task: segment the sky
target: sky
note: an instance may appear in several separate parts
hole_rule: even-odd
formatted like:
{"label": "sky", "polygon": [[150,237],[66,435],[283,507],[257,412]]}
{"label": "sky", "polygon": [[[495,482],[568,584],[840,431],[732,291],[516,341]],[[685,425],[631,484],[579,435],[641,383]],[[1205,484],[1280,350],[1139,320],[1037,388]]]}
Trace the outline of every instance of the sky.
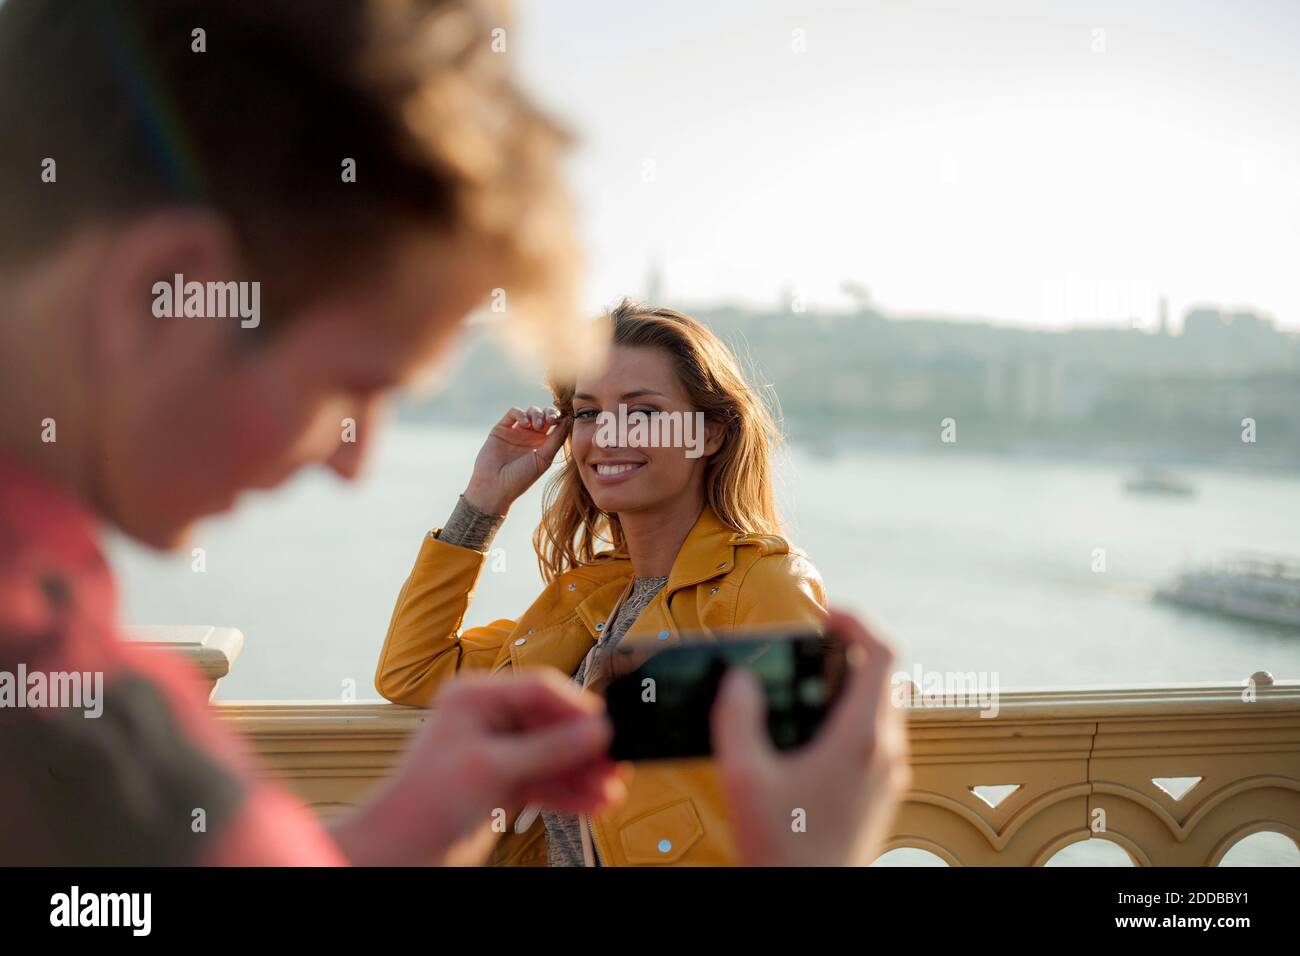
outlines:
{"label": "sky", "polygon": [[536,97],[580,136],[570,169],[588,256],[584,305],[593,310],[626,294],[645,296],[650,270],[659,269],[663,298],[673,304],[741,303],[759,307],[850,308],[864,298],[891,315],[935,314],[1049,328],[1076,325],[1156,325],[1160,296],[1167,296],[1172,324],[1192,305],[1261,310],[1287,329],[1300,330],[1300,5],[1291,0],[1102,2],[742,0],[519,0],[511,50]]}

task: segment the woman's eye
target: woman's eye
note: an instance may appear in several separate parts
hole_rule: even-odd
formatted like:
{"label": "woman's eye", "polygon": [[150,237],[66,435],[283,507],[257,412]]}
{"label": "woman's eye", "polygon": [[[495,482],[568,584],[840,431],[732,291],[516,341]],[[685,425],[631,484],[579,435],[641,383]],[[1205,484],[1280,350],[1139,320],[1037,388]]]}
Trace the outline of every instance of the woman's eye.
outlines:
{"label": "woman's eye", "polygon": [[574,419],[580,421],[594,420],[598,413],[596,409],[592,408],[586,408],[578,410],[574,414]]}

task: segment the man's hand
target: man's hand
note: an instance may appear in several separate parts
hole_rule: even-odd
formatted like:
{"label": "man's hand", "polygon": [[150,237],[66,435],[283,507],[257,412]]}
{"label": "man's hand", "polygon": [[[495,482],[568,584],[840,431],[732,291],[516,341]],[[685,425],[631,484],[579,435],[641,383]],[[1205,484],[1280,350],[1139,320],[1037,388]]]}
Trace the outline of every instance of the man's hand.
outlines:
{"label": "man's hand", "polygon": [[[785,756],[774,749],[766,731],[764,694],[750,672],[735,667],[727,676],[712,715],[714,747],[728,796],[741,861],[746,865],[865,865],[872,862],[893,818],[896,802],[911,781],[902,716],[891,703],[888,683],[893,661],[893,652],[853,616],[831,611],[827,630],[846,643],[850,668],[842,695],[814,742]],[[796,809],[804,812],[805,829],[798,833],[793,826]]]}
{"label": "man's hand", "polygon": [[600,698],[581,692],[556,672],[545,671],[529,677],[463,677],[450,684],[437,698],[426,728],[414,741],[401,768],[379,796],[333,829],[337,842],[352,862],[367,865],[407,865],[442,860],[450,848],[491,821],[494,810],[510,811],[530,802],[568,812],[592,812],[622,797],[624,787],[606,754],[612,733]]}

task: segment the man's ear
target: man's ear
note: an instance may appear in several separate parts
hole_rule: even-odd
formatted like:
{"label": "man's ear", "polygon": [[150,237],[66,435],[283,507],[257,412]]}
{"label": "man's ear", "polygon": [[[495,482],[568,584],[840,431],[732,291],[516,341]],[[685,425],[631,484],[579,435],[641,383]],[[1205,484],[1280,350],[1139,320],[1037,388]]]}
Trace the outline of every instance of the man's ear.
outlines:
{"label": "man's ear", "polygon": [[[90,289],[91,332],[101,357],[113,366],[129,363],[187,340],[199,348],[224,336],[223,320],[184,318],[183,301],[173,302],[176,275],[182,276],[181,282],[237,281],[240,267],[232,233],[220,217],[199,211],[171,210],[148,215],[120,227],[110,239],[106,255]],[[161,289],[160,282],[168,285],[167,301],[171,303],[171,317],[155,315]]]}

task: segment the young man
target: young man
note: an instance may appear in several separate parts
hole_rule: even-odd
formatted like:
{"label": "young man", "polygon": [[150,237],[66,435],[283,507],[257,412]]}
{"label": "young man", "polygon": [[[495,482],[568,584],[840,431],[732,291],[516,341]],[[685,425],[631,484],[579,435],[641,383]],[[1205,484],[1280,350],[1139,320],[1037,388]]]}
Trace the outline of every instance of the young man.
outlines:
{"label": "young man", "polygon": [[[514,86],[492,39],[502,20],[469,0],[316,0],[311,5],[183,0],[5,0],[0,14],[0,402],[0,863],[410,863],[436,860],[489,819],[493,808],[533,802],[579,812],[620,796],[599,701],[573,693],[562,677],[459,682],[442,696],[402,767],[379,796],[328,833],[291,798],[251,774],[244,756],[174,665],[137,656],[117,635],[112,578],[96,542],[104,523],[159,549],[182,547],[196,519],[231,508],[244,490],[274,487],[303,466],[322,464],[349,480],[357,475],[386,399],[437,363],[474,305],[500,289],[539,342],[564,336],[574,249],[558,167],[564,137]],[[904,776],[900,724],[884,693],[889,652],[850,618],[832,624],[866,656],[822,740],[793,758],[777,759],[765,742],[757,689],[741,676],[730,681],[714,728],[744,858],[752,863],[857,862],[868,860]],[[3,675],[36,674],[50,687],[70,673],[103,674],[102,716],[60,706],[17,707],[3,695]],[[801,806],[822,825],[790,834],[790,806]],[[357,441],[340,440],[349,419]]]}

